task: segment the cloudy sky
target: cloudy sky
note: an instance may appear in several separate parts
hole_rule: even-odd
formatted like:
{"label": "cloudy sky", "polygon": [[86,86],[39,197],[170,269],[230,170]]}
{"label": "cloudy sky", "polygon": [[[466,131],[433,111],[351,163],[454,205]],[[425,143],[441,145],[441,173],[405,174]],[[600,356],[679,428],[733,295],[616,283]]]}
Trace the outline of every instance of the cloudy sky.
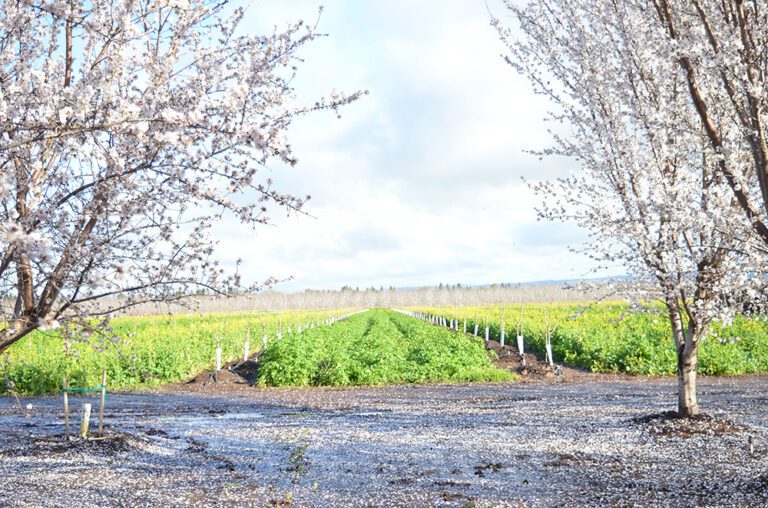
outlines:
{"label": "cloudy sky", "polygon": [[[366,89],[371,93],[343,110],[341,120],[328,112],[296,121],[288,135],[300,163],[293,169],[272,162],[270,175],[280,190],[312,197],[307,210],[313,217],[273,214],[274,224],[253,231],[228,222],[216,232],[224,261],[243,257],[241,272],[256,281],[272,276],[293,279],[278,286],[277,290],[330,289],[348,286],[418,286],[445,283],[480,284],[589,277],[590,261],[566,248],[583,240],[586,235],[573,226],[537,222],[534,208],[539,200],[520,178],[534,180],[567,174],[574,164],[568,161],[541,161],[525,152],[548,144],[545,100],[532,94],[529,85],[500,58],[504,49],[490,23],[490,11],[504,20],[506,13],[496,0],[434,0],[326,0],[318,29],[330,35],[314,42],[299,54],[304,59],[294,83],[300,101],[308,103],[334,89],[349,91]],[[319,0],[254,0],[247,18],[248,28],[261,33],[299,19],[315,22]]]}

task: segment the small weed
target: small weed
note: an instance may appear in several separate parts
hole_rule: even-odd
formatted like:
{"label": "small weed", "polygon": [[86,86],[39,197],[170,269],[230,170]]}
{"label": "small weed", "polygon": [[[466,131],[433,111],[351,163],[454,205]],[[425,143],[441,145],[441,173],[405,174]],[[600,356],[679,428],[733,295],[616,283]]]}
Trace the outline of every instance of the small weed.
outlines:
{"label": "small weed", "polygon": [[308,442],[302,440],[295,444],[295,446],[291,449],[288,461],[288,465],[286,471],[294,474],[294,483],[298,482],[301,477],[307,474],[309,465],[306,453],[309,446]]}
{"label": "small weed", "polygon": [[15,401],[20,413],[24,415],[28,419],[31,417],[30,410],[32,406],[29,403],[25,409],[22,405],[19,395],[16,391],[14,382],[6,375],[4,382],[6,392],[11,394],[15,399]]}
{"label": "small weed", "polygon": [[305,453],[308,446],[305,444],[298,446],[290,453],[289,461],[291,465],[287,470],[303,474],[307,472],[307,468]]}

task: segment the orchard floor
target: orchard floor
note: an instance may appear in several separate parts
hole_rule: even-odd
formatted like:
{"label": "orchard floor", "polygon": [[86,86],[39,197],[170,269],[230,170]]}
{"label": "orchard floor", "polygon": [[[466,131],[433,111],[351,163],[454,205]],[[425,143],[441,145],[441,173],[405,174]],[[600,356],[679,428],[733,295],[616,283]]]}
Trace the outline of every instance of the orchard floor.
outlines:
{"label": "orchard floor", "polygon": [[[700,380],[700,403],[716,419],[689,425],[673,421],[642,422],[638,418],[674,408],[676,384],[672,379],[579,376],[565,383],[548,380],[499,384],[428,385],[338,389],[260,389],[221,380],[217,383],[179,385],[156,392],[110,394],[105,418],[108,440],[64,443],[61,398],[22,398],[22,405],[33,404],[28,416],[22,415],[13,398],[0,397],[0,506],[164,506],[339,506],[457,506],[768,506],[768,377],[709,378]],[[73,396],[72,407],[79,408],[81,400]]]}

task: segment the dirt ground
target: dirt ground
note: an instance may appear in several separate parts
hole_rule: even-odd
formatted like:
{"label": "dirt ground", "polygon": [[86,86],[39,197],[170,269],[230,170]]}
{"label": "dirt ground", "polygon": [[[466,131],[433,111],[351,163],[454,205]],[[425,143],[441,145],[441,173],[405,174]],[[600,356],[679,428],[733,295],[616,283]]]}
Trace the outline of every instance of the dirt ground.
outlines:
{"label": "dirt ground", "polygon": [[[0,506],[315,506],[319,507],[378,506],[431,507],[544,506],[768,506],[768,377],[702,378],[699,399],[710,416],[689,423],[664,414],[676,404],[674,379],[597,376],[569,369],[556,372],[531,358],[521,382],[486,384],[442,384],[355,388],[262,389],[248,386],[256,365],[249,363],[218,374],[215,382],[209,374],[156,392],[110,394],[105,419],[107,440],[64,442],[62,403],[58,397],[23,398],[20,409],[12,397],[0,397],[0,459],[3,475],[0,485]],[[511,355],[499,360],[518,370]],[[80,408],[81,399],[73,396],[72,407]]]}
{"label": "dirt ground", "polygon": [[486,349],[495,353],[495,364],[499,367],[509,370],[520,376],[522,383],[539,382],[565,382],[611,380],[621,379],[630,380],[634,377],[627,375],[593,373],[557,364],[552,366],[541,360],[535,354],[525,353],[523,361],[516,347],[507,345],[503,346],[497,341],[491,340],[486,343]]}

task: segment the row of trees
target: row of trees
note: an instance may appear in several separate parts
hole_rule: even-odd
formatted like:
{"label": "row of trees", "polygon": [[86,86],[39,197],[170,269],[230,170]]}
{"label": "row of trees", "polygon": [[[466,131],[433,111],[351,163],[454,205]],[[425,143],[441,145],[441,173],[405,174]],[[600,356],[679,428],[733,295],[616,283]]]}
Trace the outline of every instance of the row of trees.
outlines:
{"label": "row of trees", "polygon": [[744,302],[765,299],[768,244],[768,77],[768,2],[761,0],[538,0],[522,4],[508,0],[506,5],[516,19],[522,38],[498,20],[494,22],[509,50],[507,61],[530,80],[537,92],[549,97],[554,107],[550,118],[567,126],[554,134],[554,145],[541,153],[565,156],[579,161],[580,169],[566,178],[533,185],[545,198],[539,214],[548,219],[575,221],[592,232],[592,256],[600,262],[624,264],[633,277],[636,299],[659,299],[666,305],[677,349],[679,392],[678,410],[681,415],[697,415],[696,376],[698,349],[713,320],[729,319]]}
{"label": "row of trees", "polygon": [[[300,309],[328,309],[424,306],[465,306],[551,302],[591,302],[609,295],[616,297],[616,291],[623,289],[606,285],[593,288],[589,291],[573,288],[569,289],[555,284],[530,284],[505,286],[499,285],[482,287],[444,288],[425,287],[417,289],[397,290],[393,288],[386,290],[377,289],[357,290],[343,288],[339,291],[325,290],[310,290],[294,293],[283,293],[276,291],[261,291],[253,295],[241,295],[225,298],[207,295],[197,295],[183,304],[170,302],[138,304],[122,312],[129,315],[170,314],[189,313],[191,303],[196,312],[206,313],[217,312],[233,312],[270,311]],[[106,301],[105,308],[115,307],[117,303]]]}

